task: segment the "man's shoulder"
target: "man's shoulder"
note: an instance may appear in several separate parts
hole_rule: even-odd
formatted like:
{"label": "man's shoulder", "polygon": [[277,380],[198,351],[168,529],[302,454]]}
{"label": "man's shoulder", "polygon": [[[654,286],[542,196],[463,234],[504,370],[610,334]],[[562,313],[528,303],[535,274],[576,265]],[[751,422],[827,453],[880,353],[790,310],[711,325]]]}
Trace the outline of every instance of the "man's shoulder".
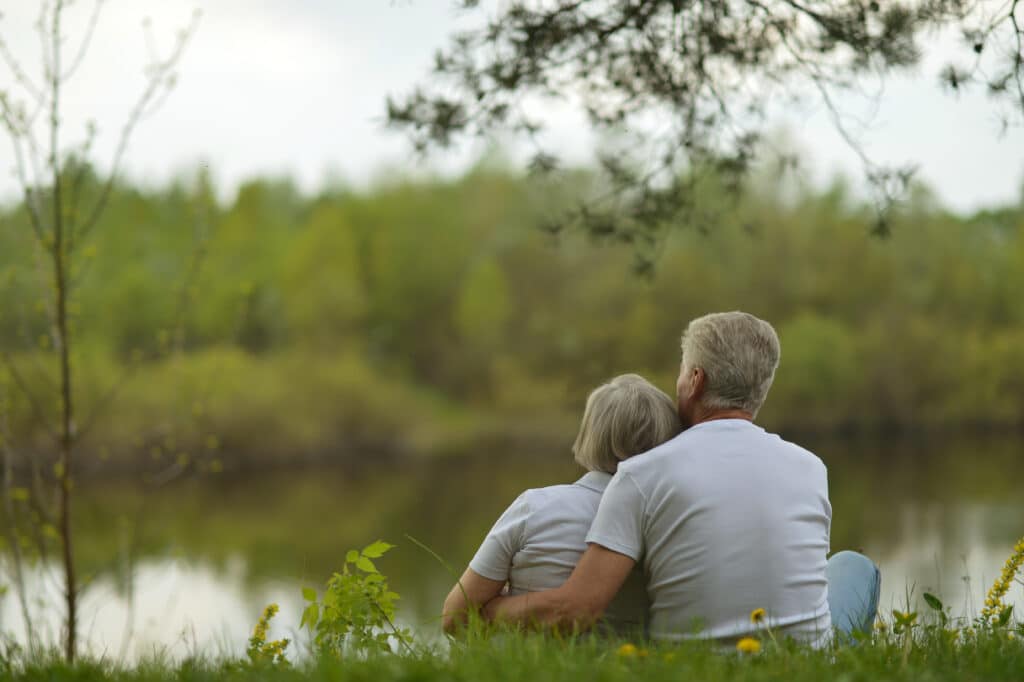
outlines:
{"label": "man's shoulder", "polygon": [[682,467],[693,457],[703,458],[710,452],[721,450],[734,451],[739,443],[741,449],[749,449],[771,453],[785,453],[790,457],[801,460],[809,466],[825,467],[824,462],[812,451],[750,423],[748,428],[691,428],[651,450],[620,463],[619,470],[638,480],[651,476],[659,477],[664,471],[667,461]]}
{"label": "man's shoulder", "polygon": [[791,441],[787,440],[776,434],[766,432],[766,435],[774,437],[778,443],[778,447],[787,451],[792,456],[805,461],[810,465],[820,466],[823,470],[826,466],[821,458],[809,449]]}

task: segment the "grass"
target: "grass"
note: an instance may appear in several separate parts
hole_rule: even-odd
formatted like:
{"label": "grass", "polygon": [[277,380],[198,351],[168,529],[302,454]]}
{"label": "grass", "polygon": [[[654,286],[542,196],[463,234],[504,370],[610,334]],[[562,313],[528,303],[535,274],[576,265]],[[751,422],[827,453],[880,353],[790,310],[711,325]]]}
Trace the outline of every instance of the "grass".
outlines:
{"label": "grass", "polygon": [[639,679],[655,681],[703,680],[713,682],[728,680],[843,680],[847,682],[897,680],[1024,680],[1024,628],[986,630],[972,635],[961,629],[955,637],[936,624],[916,627],[911,638],[890,631],[875,633],[870,640],[817,652],[791,643],[773,644],[768,638],[758,655],[716,650],[706,643],[690,642],[679,645],[650,645],[647,649],[622,648],[623,642],[592,637],[569,638],[509,633],[491,639],[475,638],[467,643],[453,643],[450,649],[422,647],[410,654],[315,659],[292,666],[252,666],[247,663],[214,661],[196,658],[175,664],[154,660],[127,667],[91,660],[70,666],[57,662],[32,663],[10,667],[5,677],[18,680],[104,680],[134,682],[225,680],[387,680],[512,682],[558,680],[633,681]]}

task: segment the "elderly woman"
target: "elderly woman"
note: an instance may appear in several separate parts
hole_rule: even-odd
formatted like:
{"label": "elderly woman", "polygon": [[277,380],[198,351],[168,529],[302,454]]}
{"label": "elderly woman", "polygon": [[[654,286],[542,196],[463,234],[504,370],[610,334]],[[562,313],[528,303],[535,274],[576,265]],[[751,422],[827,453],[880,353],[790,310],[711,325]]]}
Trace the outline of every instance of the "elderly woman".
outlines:
{"label": "elderly woman", "polygon": [[[444,602],[443,627],[449,634],[465,623],[470,613],[501,593],[507,583],[509,595],[557,588],[569,577],[586,547],[585,539],[603,493],[621,461],[654,448],[680,434],[681,425],[674,403],[667,395],[636,374],[627,374],[615,378],[590,393],[574,448],[575,460],[589,472],[575,483],[528,490],[521,494],[496,522],[462,576]],[[648,605],[642,576],[634,572],[605,612],[604,621],[619,633],[644,627]]]}

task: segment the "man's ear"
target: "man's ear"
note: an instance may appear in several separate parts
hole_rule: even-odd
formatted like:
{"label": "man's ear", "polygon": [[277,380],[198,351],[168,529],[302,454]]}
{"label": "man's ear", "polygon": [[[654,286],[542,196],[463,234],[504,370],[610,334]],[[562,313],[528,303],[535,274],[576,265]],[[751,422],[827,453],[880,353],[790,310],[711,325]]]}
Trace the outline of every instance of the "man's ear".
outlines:
{"label": "man's ear", "polygon": [[703,395],[706,385],[706,375],[703,369],[695,366],[691,371],[691,386],[692,388],[691,399],[695,401],[700,399]]}

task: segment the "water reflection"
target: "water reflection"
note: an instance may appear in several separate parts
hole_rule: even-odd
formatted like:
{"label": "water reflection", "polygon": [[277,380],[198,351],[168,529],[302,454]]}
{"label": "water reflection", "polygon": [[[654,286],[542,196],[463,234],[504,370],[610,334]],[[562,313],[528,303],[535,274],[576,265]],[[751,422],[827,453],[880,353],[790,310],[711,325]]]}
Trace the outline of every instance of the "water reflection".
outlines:
{"label": "water reflection", "polygon": [[[992,542],[987,531],[1006,512],[1002,505],[966,504],[949,507],[934,505],[920,507],[903,504],[898,519],[902,541],[878,550],[878,561],[883,571],[883,593],[880,603],[884,609],[905,608],[909,594],[919,603],[921,593],[926,591],[936,595],[957,614],[974,614],[981,610],[985,595],[1012,550],[1013,542]],[[1024,590],[1015,589],[1008,596],[1008,603],[1024,604]],[[1024,507],[1017,511],[1020,519],[1024,514]]]}
{"label": "water reflection", "polygon": [[[85,589],[81,603],[82,639],[93,653],[130,661],[156,653],[180,658],[191,654],[240,655],[264,604],[277,601],[281,609],[270,636],[304,640],[295,630],[301,614],[301,586],[319,586],[340,563],[345,551],[382,537],[400,546],[378,563],[402,597],[401,620],[427,637],[439,634],[437,610],[454,577],[405,537],[406,532],[432,547],[460,571],[497,515],[524,488],[571,480],[578,474],[569,459],[494,455],[426,460],[397,471],[374,466],[358,476],[338,471],[298,472],[237,479],[201,479],[146,493],[134,485],[103,484],[82,490],[78,533],[82,573],[98,575]],[[949,444],[923,453],[918,449],[839,443],[811,444],[828,463],[834,511],[833,548],[863,549],[879,563],[883,572],[882,609],[903,608],[909,592],[918,600],[924,590],[939,595],[955,614],[976,613],[1016,539],[1024,534],[1024,496],[1019,485],[1024,469],[1019,457],[1020,440],[993,443]],[[48,644],[59,642],[60,584],[57,566],[35,567],[26,577],[36,629]],[[0,604],[0,629],[22,643],[26,637],[19,604],[10,592]],[[1024,589],[1015,584],[1008,599],[1024,612]]]}
{"label": "water reflection", "polygon": [[[275,601],[282,607],[272,634],[294,639],[296,632],[286,624],[297,624],[301,613],[301,598],[294,580],[263,581],[255,585],[247,584],[245,560],[239,556],[220,567],[205,562],[170,559],[146,559],[134,568],[135,589],[128,593],[111,578],[99,578],[87,586],[80,601],[80,629],[83,647],[94,655],[116,661],[137,661],[155,657],[168,657],[179,660],[189,656],[242,656],[252,627],[265,604]],[[26,574],[26,591],[34,596],[28,607],[37,643],[45,647],[58,648],[61,641],[61,589],[56,565],[36,568]],[[21,607],[12,594],[0,606],[4,633],[25,646],[28,636]]]}

